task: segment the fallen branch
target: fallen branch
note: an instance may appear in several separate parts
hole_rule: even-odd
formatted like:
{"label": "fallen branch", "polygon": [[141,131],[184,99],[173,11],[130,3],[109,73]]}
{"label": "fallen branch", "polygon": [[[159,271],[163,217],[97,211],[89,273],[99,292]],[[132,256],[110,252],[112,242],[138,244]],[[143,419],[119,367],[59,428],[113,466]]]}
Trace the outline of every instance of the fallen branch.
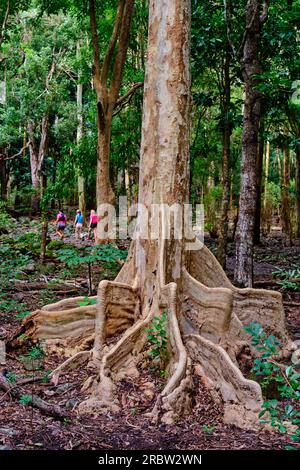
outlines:
{"label": "fallen branch", "polygon": [[[54,405],[47,402],[35,395],[31,395],[31,402],[30,402],[33,407],[38,408],[41,412],[59,419],[65,418],[67,415],[58,405]],[[4,390],[5,392],[10,393],[11,396],[15,398],[20,398],[25,394],[23,390],[18,386],[11,386],[7,379],[0,373],[0,389]]]}
{"label": "fallen branch", "polygon": [[76,285],[75,287],[64,283],[55,284],[43,283],[31,283],[27,282],[21,283],[22,282],[18,282],[16,283],[15,284],[15,289],[23,291],[26,290],[33,292],[35,291],[40,292],[41,289],[46,289],[51,291],[55,291],[71,293],[74,291],[75,294],[79,289],[84,289],[86,288],[80,285]]}
{"label": "fallen branch", "polygon": [[254,286],[257,287],[270,286],[274,286],[281,287],[278,284],[278,282],[273,280],[262,280],[254,282]]}

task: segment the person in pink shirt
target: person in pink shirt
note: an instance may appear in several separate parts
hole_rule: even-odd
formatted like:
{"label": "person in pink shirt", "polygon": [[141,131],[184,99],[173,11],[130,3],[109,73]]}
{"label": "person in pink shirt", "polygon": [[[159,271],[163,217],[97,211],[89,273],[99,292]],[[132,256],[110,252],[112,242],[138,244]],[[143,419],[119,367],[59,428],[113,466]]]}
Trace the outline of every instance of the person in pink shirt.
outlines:
{"label": "person in pink shirt", "polygon": [[90,217],[89,231],[88,235],[88,239],[90,239],[90,234],[93,229],[94,237],[94,241],[96,241],[97,233],[97,228],[98,218],[96,213],[95,210],[91,210]]}
{"label": "person in pink shirt", "polygon": [[64,231],[66,226],[67,220],[66,215],[65,215],[63,210],[60,210],[58,214],[56,219],[57,229],[56,233],[62,240],[64,237]]}

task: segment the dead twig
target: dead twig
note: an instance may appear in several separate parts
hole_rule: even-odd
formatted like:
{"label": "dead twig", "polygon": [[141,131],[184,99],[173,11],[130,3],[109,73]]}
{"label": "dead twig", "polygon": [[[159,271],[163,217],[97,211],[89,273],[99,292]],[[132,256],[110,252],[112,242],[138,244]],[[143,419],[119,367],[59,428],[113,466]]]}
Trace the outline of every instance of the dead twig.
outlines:
{"label": "dead twig", "polygon": [[[45,401],[39,397],[35,395],[31,395],[31,402],[30,402],[33,407],[38,408],[42,412],[48,415],[61,419],[65,418],[68,415],[57,405],[51,404]],[[11,386],[8,380],[0,373],[0,388],[11,395],[12,397],[17,398],[21,398],[25,394],[21,387],[17,385]]]}

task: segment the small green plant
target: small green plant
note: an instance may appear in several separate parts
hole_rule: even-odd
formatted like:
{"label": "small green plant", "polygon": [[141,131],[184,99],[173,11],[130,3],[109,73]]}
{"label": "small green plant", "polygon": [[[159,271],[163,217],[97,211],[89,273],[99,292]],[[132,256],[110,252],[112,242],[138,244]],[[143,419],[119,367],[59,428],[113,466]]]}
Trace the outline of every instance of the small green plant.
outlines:
{"label": "small green plant", "polygon": [[45,357],[44,356],[44,351],[38,346],[34,346],[29,350],[28,355],[31,359],[36,359]]}
{"label": "small green plant", "polygon": [[151,349],[148,354],[153,358],[160,361],[160,376],[166,376],[166,372],[164,367],[168,359],[168,343],[167,332],[166,328],[167,322],[168,312],[164,311],[161,317],[155,316],[150,324],[150,328],[144,331],[148,334],[147,340],[151,345]]}
{"label": "small green plant", "polygon": [[32,404],[33,399],[32,395],[22,395],[19,401],[19,403],[25,406],[30,404],[31,402]]}
{"label": "small green plant", "polygon": [[202,427],[202,431],[207,434],[210,435],[212,435],[216,429],[216,426],[203,425]]}
{"label": "small green plant", "polygon": [[163,378],[167,378],[169,376],[169,372],[167,370],[163,369],[162,368],[159,372],[160,376]]}
{"label": "small green plant", "polygon": [[0,284],[2,289],[10,289],[18,277],[18,276],[22,274],[22,268],[27,265],[31,258],[28,253],[24,254],[19,249],[14,246],[14,240],[12,239],[4,243],[0,242],[0,257],[1,261],[0,266]]}
{"label": "small green plant", "polygon": [[16,318],[25,318],[28,314],[29,316],[30,312],[26,311],[26,306],[25,304],[13,299],[8,299],[6,298],[6,294],[2,293],[0,293],[0,313],[14,313],[16,316]]}
{"label": "small green plant", "polygon": [[63,420],[63,424],[66,425],[72,424],[72,423],[71,419],[65,417]]}
{"label": "small green plant", "polygon": [[20,359],[27,370],[33,370],[31,371],[39,370],[41,369],[43,362],[44,357],[44,353],[42,349],[38,346],[34,346],[29,350],[27,355],[23,356],[20,357]]}
{"label": "small green plant", "polygon": [[[300,375],[293,365],[289,365],[281,364],[278,359],[281,343],[272,335],[268,336],[259,323],[253,321],[249,326],[244,328],[246,332],[250,334],[252,338],[252,344],[260,354],[259,358],[255,359],[252,371],[260,380],[263,390],[266,390],[268,386],[272,383],[277,385],[277,390],[281,398],[291,398],[295,400],[300,400]],[[259,416],[262,424],[268,424],[282,433],[288,433],[294,442],[300,442],[300,412],[295,409],[292,404],[287,404],[284,408],[277,399],[270,399],[265,401],[262,406],[262,410]]]}
{"label": "small green plant", "polygon": [[300,268],[297,268],[286,271],[287,270],[281,270],[275,271],[271,274],[276,278],[281,280],[276,283],[279,285],[285,290],[292,290],[296,291],[300,290]]}
{"label": "small green plant", "polygon": [[130,411],[132,416],[136,416],[137,414],[137,408],[131,408],[131,410]]}
{"label": "small green plant", "polygon": [[19,338],[19,342],[21,343],[25,343],[28,339],[28,336],[24,333],[25,334],[21,334]]}
{"label": "small green plant", "polygon": [[21,312],[16,314],[16,318],[23,319],[27,317],[27,316],[31,314],[31,312],[29,311],[23,311]]}
{"label": "small green plant", "polygon": [[50,375],[52,372],[52,370],[48,370],[44,372],[42,379],[41,378],[42,383],[46,383],[50,382]]}
{"label": "small green plant", "polygon": [[40,299],[41,303],[45,304],[49,304],[54,302],[56,300],[55,296],[51,290],[46,289],[42,289],[40,292]]}
{"label": "small green plant", "polygon": [[92,299],[88,297],[85,297],[83,301],[77,301],[77,303],[79,306],[83,306],[96,305],[97,301],[97,299]]}
{"label": "small green plant", "polygon": [[0,234],[3,233],[8,233],[7,230],[10,227],[16,223],[14,219],[5,211],[3,206],[1,206],[0,209]]}
{"label": "small green plant", "polygon": [[89,284],[89,295],[92,295],[92,274],[93,262],[104,262],[109,270],[115,274],[119,268],[119,263],[125,260],[127,256],[127,251],[118,249],[115,245],[109,243],[108,245],[90,246],[79,249],[73,247],[59,250],[58,259],[66,264],[67,268],[84,265],[87,265]]}
{"label": "small green plant", "polygon": [[17,374],[13,373],[14,372],[10,372],[9,373],[8,372],[6,376],[7,380],[11,383],[9,384],[15,384],[17,381]]}

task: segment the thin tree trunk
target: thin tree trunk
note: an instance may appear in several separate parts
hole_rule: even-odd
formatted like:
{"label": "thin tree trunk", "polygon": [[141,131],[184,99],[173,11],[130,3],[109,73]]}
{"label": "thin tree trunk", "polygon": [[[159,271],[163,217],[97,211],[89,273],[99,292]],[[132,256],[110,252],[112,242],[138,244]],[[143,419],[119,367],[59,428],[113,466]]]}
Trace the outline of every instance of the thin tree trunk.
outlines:
{"label": "thin tree trunk", "polygon": [[255,214],[254,233],[254,244],[257,245],[260,243],[261,219],[261,205],[262,183],[263,160],[264,154],[264,135],[263,137],[264,128],[263,119],[261,125],[259,141],[257,157],[256,171],[257,175],[256,196],[256,210]]}
{"label": "thin tree trunk", "polygon": [[[110,151],[111,127],[113,112],[116,105],[120,100],[118,97],[122,81],[122,74],[126,58],[129,41],[131,25],[133,15],[135,0],[119,0],[113,31],[107,49],[103,62],[100,61],[100,53],[95,6],[94,0],[89,0],[90,30],[91,28],[94,59],[93,76],[93,82],[97,98],[98,151],[96,187],[97,207],[98,217],[105,214],[105,205],[114,203],[115,196],[111,187],[109,167]],[[100,231],[100,224],[98,224],[98,230],[97,243],[102,242],[105,237]],[[109,81],[110,70],[112,70],[112,77]]]}
{"label": "thin tree trunk", "polygon": [[38,190],[40,185],[38,174],[38,148],[37,150],[34,134],[34,127],[31,121],[28,125],[29,141],[30,162],[31,174],[31,179],[32,185],[34,189]]}
{"label": "thin tree trunk", "polygon": [[35,191],[35,193],[32,198],[32,207],[35,213],[39,210],[39,206],[41,198],[42,187],[42,183],[41,179],[42,175],[42,170],[48,146],[49,120],[49,114],[44,114],[41,125],[41,138],[39,147],[37,147],[34,134],[34,126],[32,122],[28,122],[29,148],[30,158],[31,176],[32,186]]}
{"label": "thin tree trunk", "polygon": [[270,154],[270,143],[268,140],[266,144],[265,161],[265,166],[264,185],[264,210],[266,210],[268,194],[268,184],[269,174]]}
{"label": "thin tree trunk", "polygon": [[34,131],[34,127],[31,121],[28,125],[29,143],[30,166],[31,172],[31,181],[34,192],[31,198],[31,207],[35,213],[39,210],[40,192],[40,184],[38,172],[39,165],[38,162],[38,151],[35,140]]}
{"label": "thin tree trunk", "polygon": [[[77,145],[79,145],[82,140],[83,136],[83,84],[78,82],[77,87]],[[80,211],[84,214],[86,209],[85,186],[85,179],[83,175],[79,171],[77,185],[78,183],[78,206]],[[76,54],[77,60],[81,59],[80,58],[80,43],[78,40]],[[81,78],[81,74],[79,74],[78,79],[79,81]]]}
{"label": "thin tree trunk", "polygon": [[47,208],[46,202],[43,199],[45,193],[46,187],[46,183],[47,183],[45,174],[44,176],[43,174],[41,177],[41,219],[42,223],[41,238],[41,256],[40,254],[41,263],[43,264],[45,263],[46,255],[47,239],[48,229]]}
{"label": "thin tree trunk", "polygon": [[298,147],[297,146],[296,153],[296,237],[300,239],[300,148]]}
{"label": "thin tree trunk", "polygon": [[8,199],[8,187],[9,173],[8,173],[5,160],[1,160],[0,158],[0,174],[1,194],[1,198],[4,202],[5,201]]}
{"label": "thin tree trunk", "polygon": [[283,151],[283,170],[281,173],[281,215],[282,229],[283,233],[287,236],[288,240],[291,241],[291,229],[290,208],[289,185],[290,173],[289,169],[290,157],[290,150],[287,143],[286,145],[285,143]]}
{"label": "thin tree trunk", "polygon": [[115,196],[112,189],[110,181],[110,171],[109,167],[110,151],[111,125],[111,121],[112,115],[108,115],[104,116],[101,109],[100,112],[98,106],[98,116],[97,120],[98,128],[98,148],[97,169],[96,190],[97,208],[102,204],[114,204]]}
{"label": "thin tree trunk", "polygon": [[229,199],[230,197],[230,176],[229,165],[230,151],[231,127],[231,123],[229,119],[230,113],[231,90],[230,73],[230,62],[231,57],[229,52],[227,52],[224,67],[224,93],[222,111],[225,118],[224,123],[222,139],[223,146],[222,153],[222,201],[219,238],[218,243],[218,260],[224,269],[226,266],[226,254],[227,248],[228,226]]}
{"label": "thin tree trunk", "polygon": [[246,22],[247,28],[243,51],[243,57],[241,62],[241,66],[245,87],[245,98],[243,122],[242,148],[241,179],[239,214],[235,239],[236,243],[236,261],[234,274],[234,278],[237,283],[241,285],[251,287],[253,284],[253,245],[254,225],[256,206],[256,168],[258,145],[259,126],[261,111],[261,93],[257,87],[258,82],[256,77],[261,73],[261,65],[259,59],[259,54],[261,43],[261,37],[262,25],[267,16],[260,17],[260,0],[249,0],[247,4],[246,17]]}

